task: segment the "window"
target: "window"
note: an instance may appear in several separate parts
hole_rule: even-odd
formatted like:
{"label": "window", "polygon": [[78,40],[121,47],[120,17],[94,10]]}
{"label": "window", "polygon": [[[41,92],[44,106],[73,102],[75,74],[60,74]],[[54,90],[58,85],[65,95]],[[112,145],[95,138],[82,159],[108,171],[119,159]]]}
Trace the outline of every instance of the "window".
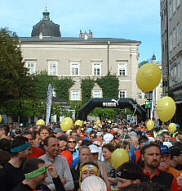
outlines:
{"label": "window", "polygon": [[127,76],[127,63],[125,62],[121,62],[119,63],[118,64],[118,75],[121,76]]}
{"label": "window", "polygon": [[80,70],[80,63],[78,62],[71,62],[71,75],[74,76],[79,76]]}
{"label": "window", "polygon": [[101,76],[101,64],[95,63],[93,65],[93,75],[96,76]]}
{"label": "window", "polygon": [[36,61],[30,60],[25,62],[25,68],[26,66],[29,70],[28,73],[31,74],[35,74],[36,68]]}
{"label": "window", "polygon": [[56,76],[57,74],[57,61],[51,60],[53,61],[48,61],[48,75]]}
{"label": "window", "polygon": [[127,92],[126,90],[120,90],[119,93],[119,98],[126,98],[127,94],[126,96]]}
{"label": "window", "polygon": [[78,90],[72,90],[71,93],[71,99],[69,100],[75,101],[80,100],[80,91]]}
{"label": "window", "polygon": [[102,98],[102,90],[93,90],[93,98]]}

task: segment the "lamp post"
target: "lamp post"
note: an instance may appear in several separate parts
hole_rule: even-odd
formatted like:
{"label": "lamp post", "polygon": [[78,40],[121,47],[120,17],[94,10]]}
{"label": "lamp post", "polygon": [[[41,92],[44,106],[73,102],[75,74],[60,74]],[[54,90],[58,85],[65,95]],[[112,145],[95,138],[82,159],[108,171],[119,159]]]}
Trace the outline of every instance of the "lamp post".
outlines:
{"label": "lamp post", "polygon": [[[156,87],[152,92],[152,106],[150,115],[150,119],[153,120],[153,119],[156,120],[156,114],[155,116],[156,112],[155,109],[156,111]],[[156,57],[153,53],[152,59],[152,63],[156,64]]]}

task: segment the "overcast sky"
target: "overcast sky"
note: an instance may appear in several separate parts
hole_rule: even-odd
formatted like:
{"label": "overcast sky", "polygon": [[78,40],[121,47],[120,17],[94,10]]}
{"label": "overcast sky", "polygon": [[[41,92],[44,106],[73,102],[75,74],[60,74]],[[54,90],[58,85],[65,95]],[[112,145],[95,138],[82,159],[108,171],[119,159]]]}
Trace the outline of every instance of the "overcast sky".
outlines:
{"label": "overcast sky", "polygon": [[23,0],[0,0],[0,27],[6,27],[10,30],[17,33],[18,37],[30,37],[33,25],[34,25],[42,19],[42,14],[46,6],[50,13],[50,17],[53,22],[60,25],[61,32],[63,37],[78,37],[80,29],[87,32],[90,29],[93,33],[94,37],[122,38],[141,41],[140,50],[140,61],[149,60],[155,52],[157,60],[161,61],[161,50],[160,27],[160,0],[29,0],[31,1]]}

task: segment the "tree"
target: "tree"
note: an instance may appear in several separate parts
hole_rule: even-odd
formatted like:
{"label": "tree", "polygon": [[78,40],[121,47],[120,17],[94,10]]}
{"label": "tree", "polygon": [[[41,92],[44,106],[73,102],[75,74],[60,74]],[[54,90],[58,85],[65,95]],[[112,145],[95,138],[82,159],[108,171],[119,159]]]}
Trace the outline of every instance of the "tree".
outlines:
{"label": "tree", "polygon": [[102,89],[103,93],[103,97],[106,98],[110,98],[114,97],[117,98],[119,93],[119,81],[118,77],[114,75],[109,74],[106,76],[104,76],[100,78],[97,78],[96,82]]}
{"label": "tree", "polygon": [[[23,59],[21,53],[20,46],[20,42],[18,37],[15,33],[11,32],[6,29],[1,29],[0,32],[0,87],[0,104],[1,110],[7,110],[17,115],[23,115],[24,111],[23,106],[24,100],[29,98],[34,97],[34,85],[32,76],[28,74],[28,70],[24,65]],[[7,104],[8,102],[8,106],[7,108]]]}

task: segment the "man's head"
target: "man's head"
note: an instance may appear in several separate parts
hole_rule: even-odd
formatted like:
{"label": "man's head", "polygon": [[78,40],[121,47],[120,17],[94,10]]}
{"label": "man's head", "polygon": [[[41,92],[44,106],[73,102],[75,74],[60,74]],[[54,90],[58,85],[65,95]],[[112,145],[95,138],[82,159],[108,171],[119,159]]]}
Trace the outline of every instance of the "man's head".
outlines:
{"label": "man's head", "polygon": [[143,135],[144,136],[142,136],[138,139],[139,145],[140,149],[141,148],[149,141],[148,137]]}
{"label": "man's head", "polygon": [[24,131],[22,134],[23,137],[26,137],[31,145],[32,147],[33,143],[33,136],[32,132],[27,130],[28,131]]}
{"label": "man's head", "polygon": [[181,165],[182,163],[182,145],[180,144],[176,144],[170,148],[171,162],[174,166]]}
{"label": "man's head", "polygon": [[99,153],[100,151],[99,147],[93,144],[89,146],[91,153],[91,160],[96,161],[98,160]]}
{"label": "man's head", "polygon": [[61,128],[56,127],[53,131],[54,135],[57,137],[59,137],[63,135],[63,132]]}
{"label": "man's head", "polygon": [[58,140],[55,136],[51,135],[53,136],[47,136],[49,137],[45,138],[44,143],[44,147],[48,156],[53,159],[58,155],[59,151],[59,144]]}
{"label": "man's head", "polygon": [[158,144],[154,143],[149,143],[151,144],[147,144],[143,146],[141,150],[142,158],[142,159],[144,163],[144,168],[157,169],[159,167],[161,158],[160,150],[160,146]]}
{"label": "man's head", "polygon": [[45,163],[42,159],[34,158],[30,158],[32,159],[27,159],[25,162],[23,166],[23,170],[25,174],[25,179],[27,180],[31,179],[35,185],[37,185],[41,184],[41,182],[45,179],[47,175],[46,170]]}
{"label": "man's head", "polygon": [[19,137],[15,137],[12,142],[10,152],[11,152],[11,156],[14,157],[18,157],[20,159],[24,160],[30,152],[30,145],[31,147],[30,143],[29,143],[27,138],[22,136],[17,136]]}
{"label": "man's head", "polygon": [[45,126],[42,126],[41,128],[40,126],[39,133],[41,140],[44,140],[45,139],[51,134],[50,129]]}
{"label": "man's head", "polygon": [[168,167],[169,169],[171,159],[170,154],[169,148],[165,145],[161,145],[160,147],[161,153],[161,160],[159,168],[162,170],[166,171],[167,169],[168,171]]}
{"label": "man's head", "polygon": [[0,138],[0,149],[4,151],[10,152],[11,146],[11,140],[10,140],[6,138],[2,138],[1,140]]}
{"label": "man's head", "polygon": [[59,144],[59,149],[61,150],[65,149],[65,148],[67,145],[67,136],[63,135],[59,137],[58,136]]}
{"label": "man's head", "polygon": [[67,145],[69,149],[69,150],[74,151],[76,146],[76,137],[70,136],[68,139],[68,144]]}
{"label": "man's head", "polygon": [[90,160],[90,156],[91,154],[90,150],[88,146],[84,146],[80,147],[80,159],[81,163],[88,162]]}
{"label": "man's head", "polygon": [[9,127],[4,125],[3,125],[1,126],[0,127],[0,139],[3,138],[7,137],[7,136],[9,132]]}

